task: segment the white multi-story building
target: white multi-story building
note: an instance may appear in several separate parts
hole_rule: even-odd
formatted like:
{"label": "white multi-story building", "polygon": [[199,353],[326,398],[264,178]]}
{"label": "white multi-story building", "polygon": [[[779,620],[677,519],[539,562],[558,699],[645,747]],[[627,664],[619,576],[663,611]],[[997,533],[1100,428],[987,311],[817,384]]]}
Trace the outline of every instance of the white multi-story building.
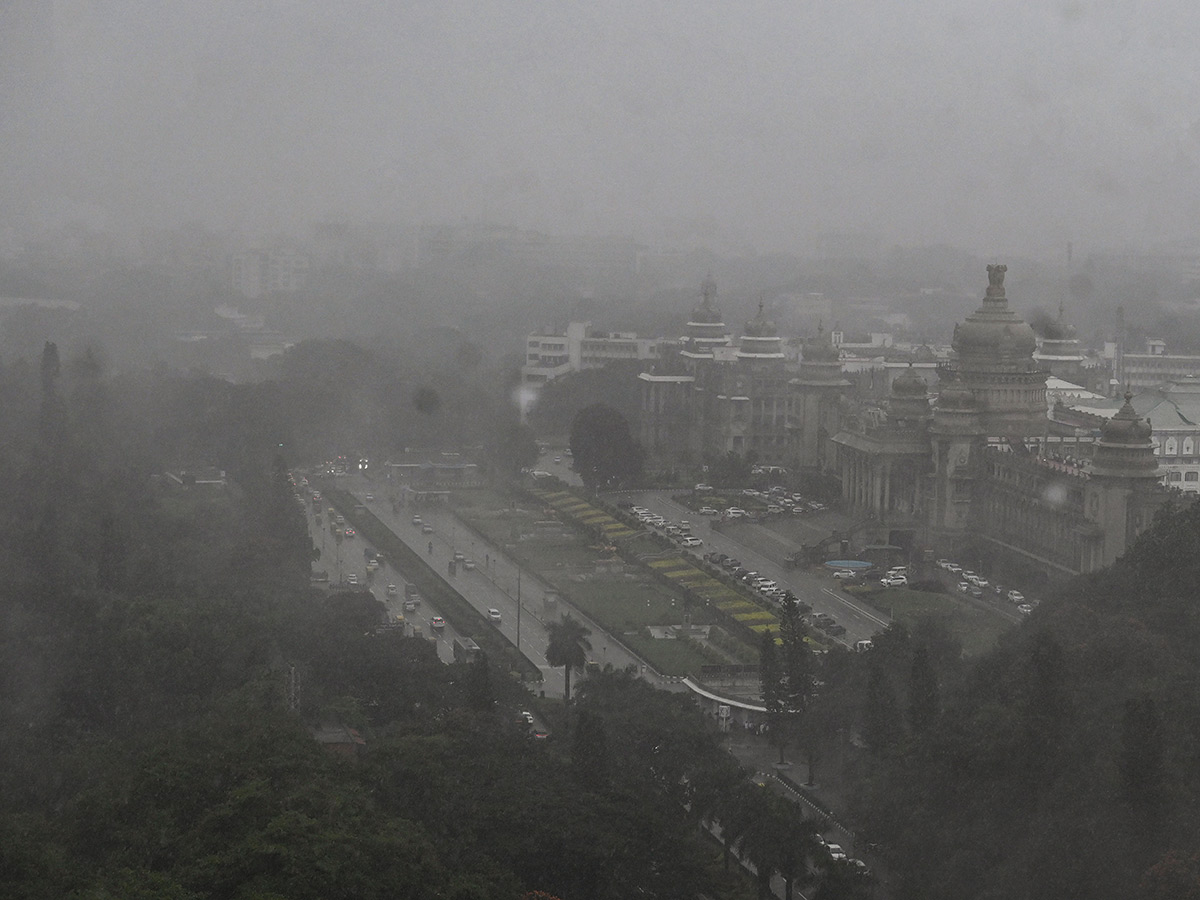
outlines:
{"label": "white multi-story building", "polygon": [[595,332],[589,322],[571,322],[563,333],[535,332],[527,336],[525,364],[522,368],[522,380],[524,385],[539,385],[571,372],[600,367],[617,360],[658,360],[663,340],[653,338],[639,338],[635,333],[617,332]]}
{"label": "white multi-story building", "polygon": [[248,299],[255,299],[269,292],[294,292],[303,287],[309,273],[310,261],[308,254],[288,249],[253,249],[233,255],[231,263],[231,286],[234,293]]}

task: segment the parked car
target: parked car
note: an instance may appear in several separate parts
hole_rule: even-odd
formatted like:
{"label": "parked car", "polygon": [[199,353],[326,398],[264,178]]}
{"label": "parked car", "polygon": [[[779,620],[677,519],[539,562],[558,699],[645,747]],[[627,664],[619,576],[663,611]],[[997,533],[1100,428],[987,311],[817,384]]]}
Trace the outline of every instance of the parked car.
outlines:
{"label": "parked car", "polygon": [[422,518],[418,515],[414,515],[411,520],[413,525],[420,527],[423,523]]}
{"label": "parked car", "polygon": [[719,514],[718,510],[712,507],[705,506],[698,509],[698,514],[706,516],[718,516]]}
{"label": "parked car", "polygon": [[500,611],[495,608],[488,608],[488,617],[492,622],[499,623],[502,618]]}
{"label": "parked car", "polygon": [[462,563],[464,569],[469,571],[470,570],[474,570],[476,567],[476,563],[471,558],[465,558]]}
{"label": "parked car", "polygon": [[854,580],[857,576],[853,570],[843,569],[845,570],[838,570],[834,572],[833,577],[840,580]]}
{"label": "parked car", "polygon": [[844,860],[848,858],[842,847],[836,843],[827,843],[826,848],[832,859],[837,860]]}
{"label": "parked car", "polygon": [[703,539],[692,536],[690,537],[684,537],[680,542],[683,547],[700,547],[703,543]]}
{"label": "parked car", "polygon": [[906,586],[908,582],[906,575],[886,575],[880,579],[880,584],[886,587],[893,587]]}
{"label": "parked car", "polygon": [[1022,593],[1016,590],[1010,590],[1008,593],[1007,598],[1011,603],[1019,605],[1025,603],[1025,598]]}
{"label": "parked car", "polygon": [[421,529],[423,534],[433,534],[434,530],[433,526],[428,524],[424,524]]}

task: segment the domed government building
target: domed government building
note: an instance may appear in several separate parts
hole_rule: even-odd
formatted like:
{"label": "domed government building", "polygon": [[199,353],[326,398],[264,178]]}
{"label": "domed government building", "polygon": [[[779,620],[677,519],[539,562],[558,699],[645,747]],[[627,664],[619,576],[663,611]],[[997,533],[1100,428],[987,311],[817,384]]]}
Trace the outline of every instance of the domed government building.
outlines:
{"label": "domed government building", "polygon": [[840,476],[844,506],[856,522],[847,536],[854,545],[924,550],[971,561],[987,557],[999,571],[1018,569],[1068,576],[1104,567],[1122,555],[1168,497],[1148,421],[1137,415],[1129,401],[1082,445],[1049,416],[1046,393],[1048,372],[1032,328],[1009,306],[1004,284],[1006,266],[988,265],[988,284],[981,306],[954,329],[952,358],[938,367],[934,391],[912,370],[895,378],[881,410],[852,397],[835,348],[821,337],[804,345],[799,363],[788,363],[777,332],[760,311],[735,345],[715,305],[715,284],[706,279],[700,305],[692,312],[681,351],[682,371],[670,375],[642,374],[642,441],[651,454],[686,448],[696,460],[715,453],[754,451],[760,463],[797,466]]}

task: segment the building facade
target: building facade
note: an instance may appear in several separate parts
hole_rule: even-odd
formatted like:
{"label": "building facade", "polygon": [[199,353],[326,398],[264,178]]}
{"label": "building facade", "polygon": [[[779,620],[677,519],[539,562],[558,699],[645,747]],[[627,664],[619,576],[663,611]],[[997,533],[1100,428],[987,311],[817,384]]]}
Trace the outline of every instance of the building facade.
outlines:
{"label": "building facade", "polygon": [[914,374],[895,380],[884,422],[848,418],[846,429],[837,435],[844,501],[870,523],[868,540],[893,542],[898,539],[946,553],[986,556],[1050,574],[1078,574],[1108,565],[1124,552],[1166,498],[1150,422],[1133,409],[1128,395],[1119,411],[1100,426],[1098,436],[1082,446],[1076,429],[1073,456],[1049,450],[1070,447],[1066,433],[1048,415],[1046,389],[1048,371],[1036,357],[1037,345],[1032,329],[1009,308],[1004,288],[1005,266],[988,266],[989,284],[981,307],[954,329],[954,359],[940,368],[936,401],[930,406],[922,380]]}

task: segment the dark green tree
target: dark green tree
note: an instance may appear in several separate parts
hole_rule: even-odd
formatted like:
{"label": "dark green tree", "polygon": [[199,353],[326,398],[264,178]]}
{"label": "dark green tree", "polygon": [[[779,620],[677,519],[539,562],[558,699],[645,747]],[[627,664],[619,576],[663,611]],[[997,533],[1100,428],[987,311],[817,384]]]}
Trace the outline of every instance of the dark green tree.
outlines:
{"label": "dark green tree", "polygon": [[1121,748],[1119,767],[1129,799],[1137,806],[1145,808],[1156,806],[1161,797],[1164,773],[1165,743],[1163,723],[1153,698],[1146,696],[1127,700],[1124,706],[1121,727]]}
{"label": "dark green tree", "polygon": [[489,662],[485,653],[481,649],[469,664],[466,685],[467,689],[468,705],[475,710],[483,712],[490,711],[496,702],[491,682]]}
{"label": "dark green tree", "polygon": [[880,665],[872,664],[869,669],[863,713],[863,737],[871,751],[879,755],[889,754],[895,749],[903,735],[903,727],[894,692],[889,679]]}
{"label": "dark green tree", "polygon": [[581,409],[572,422],[569,440],[574,462],[574,468],[590,491],[622,484],[635,484],[640,477],[643,461],[643,450],[633,439],[627,420],[616,410],[601,402]]}
{"label": "dark green tree", "polygon": [[549,637],[546,653],[547,664],[556,667],[564,667],[564,702],[569,718],[571,674],[573,670],[583,668],[587,661],[587,652],[591,650],[591,644],[587,639],[591,633],[581,622],[568,615],[559,621],[546,624]]}
{"label": "dark green tree", "polygon": [[786,743],[785,728],[785,694],[784,675],[780,662],[775,633],[769,629],[761,634],[759,653],[759,676],[762,701],[767,711],[770,740],[778,745],[779,751],[779,763],[784,763],[784,751]]}
{"label": "dark green tree", "polygon": [[914,735],[924,734],[934,725],[940,712],[940,698],[938,682],[930,660],[928,650],[924,647],[920,647],[914,652],[909,681],[909,700],[908,715],[910,727]]}
{"label": "dark green tree", "polygon": [[815,754],[815,729],[804,729],[804,720],[808,716],[813,684],[813,660],[810,648],[806,640],[807,632],[800,613],[798,600],[790,595],[783,599],[780,614],[781,666],[781,694],[783,739],[790,742],[805,734],[807,738],[805,750],[808,757],[811,780],[813,758]]}

